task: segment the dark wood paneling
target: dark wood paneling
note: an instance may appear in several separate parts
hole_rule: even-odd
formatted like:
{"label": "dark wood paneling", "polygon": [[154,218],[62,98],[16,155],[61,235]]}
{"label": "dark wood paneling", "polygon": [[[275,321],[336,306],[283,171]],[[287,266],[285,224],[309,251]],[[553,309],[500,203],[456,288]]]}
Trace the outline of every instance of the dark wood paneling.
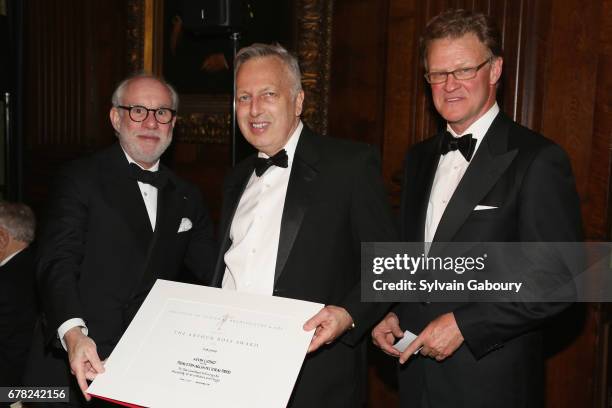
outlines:
{"label": "dark wood paneling", "polygon": [[596,76],[595,91],[595,99],[593,117],[593,136],[591,146],[591,155],[588,162],[587,177],[584,194],[583,206],[585,217],[585,226],[590,239],[600,241],[610,240],[612,236],[610,228],[610,212],[612,208],[610,204],[610,192],[609,188],[612,160],[612,4],[612,0],[603,0],[600,12],[600,24],[598,43],[596,47],[598,51],[598,60],[592,62],[597,69],[593,72]]}
{"label": "dark wood paneling", "polygon": [[423,117],[417,114],[417,110],[410,107],[416,107],[418,91],[422,86],[420,74],[413,68],[420,65],[420,57],[416,51],[418,35],[417,33],[419,16],[414,2],[391,1],[388,31],[388,52],[385,59],[386,65],[385,106],[383,152],[384,157],[383,174],[389,187],[394,206],[399,206],[399,199],[401,166],[407,145],[414,144],[416,135],[423,132],[417,132],[417,117]]}
{"label": "dark wood paneling", "polygon": [[25,125],[27,148],[34,148],[52,145],[88,146],[97,145],[109,140],[108,110],[110,106],[110,95],[115,84],[126,71],[124,54],[125,32],[125,13],[120,13],[123,2],[118,0],[110,2],[85,2],[74,0],[55,2],[33,0],[27,2],[24,10],[25,54],[24,64],[27,68],[24,87],[27,118]]}
{"label": "dark wood paneling", "polygon": [[331,136],[354,139],[381,146],[384,117],[384,85],[385,71],[383,62],[386,56],[386,17],[388,13],[388,1],[350,0],[339,0],[334,2],[332,42],[331,85],[329,104],[329,132]]}
{"label": "dark wood paneling", "polygon": [[110,143],[115,139],[108,117],[111,94],[115,84],[126,74],[125,42],[126,34],[126,11],[125,2],[118,0],[95,2],[74,0],[58,1],[30,0],[24,4],[24,136],[25,154],[24,187],[26,199],[35,206],[43,202],[46,195],[50,177],[63,162]]}
{"label": "dark wood paneling", "polygon": [[[82,19],[86,6],[82,1],[67,1],[65,11],[60,7],[50,7],[48,2],[32,0],[24,10],[25,30],[25,64],[27,68],[24,87],[26,120],[24,126],[27,148],[33,148],[43,145],[64,143],[69,144],[85,143],[86,135],[80,127],[85,120],[85,107],[86,95],[80,86],[86,66],[85,61],[88,48],[86,37],[87,22]],[[66,120],[69,111],[73,120]]]}
{"label": "dark wood paneling", "polygon": [[[567,150],[571,158],[581,199],[586,236],[591,239],[601,239],[608,210],[603,207],[609,178],[609,138],[595,132],[595,127],[609,122],[609,116],[596,121],[596,111],[605,105],[605,101],[596,102],[598,90],[606,81],[598,75],[607,63],[601,60],[602,48],[599,25],[604,23],[601,0],[587,3],[569,1],[564,2],[553,2],[549,10],[550,18],[545,48],[540,50],[546,55],[544,73],[546,79],[541,96],[543,109],[541,128],[542,133],[553,138]],[[547,374],[547,404],[552,407],[593,406],[600,386],[598,364],[601,354],[602,315],[599,305],[592,305],[586,308],[585,324],[579,336],[569,345],[549,359]],[[598,182],[602,175],[606,183]],[[608,60],[607,71],[612,68]],[[609,37],[603,41],[611,41]]]}
{"label": "dark wood paneling", "polygon": [[516,95],[515,120],[527,127],[537,130],[541,128],[543,107],[541,101],[538,97],[543,94],[543,89],[547,81],[543,67],[546,59],[546,53],[541,51],[546,49],[546,42],[548,37],[550,22],[550,14],[551,0],[541,0],[537,2],[527,1],[525,5],[525,28],[520,44],[522,51],[519,55],[520,59],[519,70],[522,79],[516,88]]}
{"label": "dark wood paneling", "polygon": [[24,125],[25,162],[24,177],[25,199],[36,207],[43,202],[46,195],[50,177],[63,162],[110,143],[115,139],[108,117],[111,94],[115,84],[126,74],[126,9],[125,2],[118,0],[99,2],[68,0],[60,2],[50,2],[42,0],[32,0],[24,3]]}
{"label": "dark wood paneling", "polygon": [[579,3],[568,2],[553,2],[550,12],[551,20],[546,48],[541,51],[546,53],[545,77],[546,81],[542,96],[542,105],[546,107],[543,112],[541,132],[555,140],[567,150],[571,157],[578,184],[578,189],[583,200],[585,200],[588,167],[593,139],[593,117],[597,79],[598,55],[598,30],[600,18],[601,2],[590,1],[588,7],[580,7]]}

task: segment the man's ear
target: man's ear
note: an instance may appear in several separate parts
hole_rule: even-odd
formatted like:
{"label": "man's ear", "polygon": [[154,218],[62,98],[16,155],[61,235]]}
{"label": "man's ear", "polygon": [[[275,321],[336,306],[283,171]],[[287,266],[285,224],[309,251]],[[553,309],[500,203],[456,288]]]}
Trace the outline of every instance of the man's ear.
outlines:
{"label": "man's ear", "polygon": [[303,107],[304,95],[304,91],[302,90],[300,90],[297,95],[296,98],[296,103],[295,116],[300,116],[302,112]]}
{"label": "man's ear", "polygon": [[113,106],[110,110],[109,115],[111,123],[116,132],[119,133],[120,129],[121,121],[121,117],[117,108]]}
{"label": "man's ear", "polygon": [[503,58],[501,57],[493,57],[493,60],[491,61],[490,78],[490,84],[493,85],[497,84],[501,77],[502,71],[503,62]]}
{"label": "man's ear", "polygon": [[7,230],[4,228],[0,227],[0,251],[4,251],[8,246],[10,241],[10,237]]}

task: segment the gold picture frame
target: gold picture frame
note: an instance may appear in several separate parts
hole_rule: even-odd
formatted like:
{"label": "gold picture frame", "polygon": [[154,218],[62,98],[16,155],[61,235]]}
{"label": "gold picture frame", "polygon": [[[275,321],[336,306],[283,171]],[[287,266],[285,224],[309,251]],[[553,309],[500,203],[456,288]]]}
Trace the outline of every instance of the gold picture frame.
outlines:
{"label": "gold picture frame", "polygon": [[[297,20],[296,51],[302,71],[302,83],[306,95],[302,117],[305,123],[315,131],[322,134],[327,134],[328,126],[328,107],[331,55],[331,37],[333,1],[323,0],[294,0]],[[130,70],[134,72],[142,71],[156,74],[160,73],[162,45],[160,25],[163,17],[163,0],[128,0],[127,60]],[[176,135],[178,139],[188,143],[230,143],[231,118],[227,108],[231,102],[228,98],[203,96],[194,105],[187,100],[187,104],[183,104],[179,118],[183,131]],[[203,108],[207,111],[197,111]]]}

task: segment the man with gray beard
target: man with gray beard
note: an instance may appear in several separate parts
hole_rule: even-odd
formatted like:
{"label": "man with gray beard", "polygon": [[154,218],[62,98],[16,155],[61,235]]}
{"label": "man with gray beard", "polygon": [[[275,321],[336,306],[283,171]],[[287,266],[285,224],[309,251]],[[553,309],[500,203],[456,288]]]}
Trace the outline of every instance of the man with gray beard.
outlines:
{"label": "man with gray beard", "polygon": [[[45,223],[41,232],[37,276],[41,292],[45,325],[37,350],[40,355],[33,359],[36,370],[48,373],[47,379],[40,378],[37,385],[72,385],[70,406],[80,406],[91,397],[85,393],[87,382],[104,370],[102,361],[107,358],[131,321],[156,279],[178,280],[185,268],[197,282],[208,283],[213,261],[212,224],[198,189],[175,175],[158,161],[171,142],[179,98],[173,88],[161,79],[147,75],[137,75],[121,82],[113,94],[110,119],[118,138],[118,143],[90,157],[72,162],[61,172],[51,198]],[[77,381],[70,380],[66,364]],[[58,380],[57,372],[65,374]],[[59,354],[64,361],[53,356]]]}

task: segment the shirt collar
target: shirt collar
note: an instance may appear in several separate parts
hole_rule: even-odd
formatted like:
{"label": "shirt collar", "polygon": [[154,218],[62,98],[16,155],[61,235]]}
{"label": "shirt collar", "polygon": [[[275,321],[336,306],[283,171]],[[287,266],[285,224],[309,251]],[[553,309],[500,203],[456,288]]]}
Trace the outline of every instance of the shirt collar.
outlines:
{"label": "shirt collar", "polygon": [[122,150],[124,153],[129,163],[134,163],[140,167],[142,169],[146,171],[156,172],[159,170],[159,166],[160,160],[158,159],[153,166],[152,165],[149,169],[145,169],[139,164],[134,160],[132,158],[123,148],[124,147],[120,145]]}
{"label": "shirt collar", "polygon": [[27,248],[28,247],[25,247],[21,249],[16,251],[10,255],[0,262],[0,267],[5,265],[7,263],[14,257],[21,252]]}
{"label": "shirt collar", "polygon": [[482,140],[487,132],[493,121],[498,114],[500,110],[498,104],[495,102],[493,106],[483,115],[477,120],[473,123],[464,131],[462,135],[458,135],[450,126],[447,122],[447,130],[455,137],[459,137],[465,134],[472,134],[472,136],[476,141],[476,145],[474,151],[475,152],[478,148]]}
{"label": "shirt collar", "polygon": [[[287,154],[288,158],[288,164],[291,165],[297,146],[301,133],[303,129],[303,124],[300,120],[296,128],[291,135],[284,148]],[[257,157],[268,158],[269,156],[262,152],[259,152]]]}

